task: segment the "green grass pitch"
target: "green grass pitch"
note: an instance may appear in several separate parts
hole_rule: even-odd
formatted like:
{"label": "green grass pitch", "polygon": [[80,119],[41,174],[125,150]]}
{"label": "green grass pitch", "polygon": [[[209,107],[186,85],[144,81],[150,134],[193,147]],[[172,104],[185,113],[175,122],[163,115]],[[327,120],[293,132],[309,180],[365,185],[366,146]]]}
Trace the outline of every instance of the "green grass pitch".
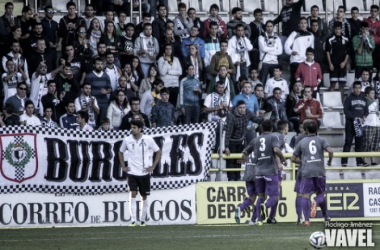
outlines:
{"label": "green grass pitch", "polygon": [[[170,250],[195,249],[199,250],[203,249],[212,250],[260,249],[271,250],[304,250],[313,249],[309,244],[308,240],[311,233],[315,231],[325,230],[323,224],[315,222],[310,227],[300,226],[295,226],[294,223],[281,223],[274,225],[265,225],[261,227],[244,225],[246,224],[216,225],[209,226],[205,225],[165,226],[129,227],[125,226],[109,227],[53,228],[7,229],[0,229],[0,249],[4,250],[29,249],[97,249]],[[374,249],[380,249],[380,224],[375,224],[373,228],[373,237],[376,245]]]}

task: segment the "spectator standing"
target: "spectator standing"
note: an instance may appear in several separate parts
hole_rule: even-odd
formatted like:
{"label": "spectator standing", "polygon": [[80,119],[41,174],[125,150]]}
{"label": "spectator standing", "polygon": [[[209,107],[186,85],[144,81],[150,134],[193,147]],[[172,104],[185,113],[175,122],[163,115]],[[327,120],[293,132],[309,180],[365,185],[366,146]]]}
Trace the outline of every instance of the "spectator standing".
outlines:
{"label": "spectator standing", "polygon": [[293,125],[288,119],[286,109],[286,103],[285,99],[281,98],[282,92],[282,90],[278,87],[277,87],[273,89],[273,94],[272,96],[268,98],[268,102],[271,106],[271,114],[270,119],[273,123],[273,127],[277,130],[277,122],[281,120],[284,120],[289,122],[289,131],[292,131],[294,126]]}
{"label": "spectator standing", "polygon": [[134,115],[141,115],[143,119],[144,126],[145,126],[148,128],[150,128],[150,124],[149,119],[145,114],[140,111],[140,100],[136,97],[134,97],[129,100],[131,108],[131,109],[122,119],[121,126],[120,124],[119,130],[130,130],[131,128],[131,122],[133,119]]}
{"label": "spectator standing", "polygon": [[322,18],[319,17],[319,8],[317,5],[313,5],[310,9],[310,14],[312,14],[308,17],[307,18],[307,23],[309,28],[311,29],[312,27],[312,21],[317,21],[319,29],[318,30],[317,36],[323,37],[327,37],[328,30],[327,26],[325,22]]}
{"label": "spectator standing", "polygon": [[76,30],[79,26],[84,25],[85,27],[86,23],[85,20],[81,17],[76,14],[76,4],[73,2],[67,2],[66,6],[68,13],[68,14],[60,19],[59,26],[58,34],[61,39],[62,37],[62,47],[64,48],[66,44],[70,42],[75,40],[76,32]]}
{"label": "spectator standing", "polygon": [[94,70],[86,76],[86,78],[85,82],[90,83],[92,87],[92,93],[93,95],[96,99],[98,103],[100,111],[98,117],[99,121],[102,118],[106,117],[109,100],[109,95],[112,91],[111,84],[109,76],[105,73],[103,71],[103,63],[102,61],[99,57],[95,59],[95,63],[93,64]]}
{"label": "spectator standing", "polygon": [[191,28],[194,26],[193,21],[187,14],[186,8],[187,8],[186,4],[182,2],[178,4],[178,7],[179,15],[176,16],[173,21],[174,23],[174,33],[175,35],[180,37],[182,42],[185,39],[190,37]]}
{"label": "spectator standing", "polygon": [[27,100],[25,103],[25,113],[20,116],[20,125],[35,126],[41,126],[42,124],[40,120],[37,116],[34,115],[34,105],[32,101],[31,100]]}
{"label": "spectator standing", "polygon": [[149,22],[144,25],[144,32],[140,33],[139,37],[135,40],[134,48],[134,52],[136,56],[138,56],[141,63],[141,66],[145,77],[149,76],[148,75],[148,70],[150,65],[155,62],[157,56],[159,52],[159,48],[158,41],[155,37],[152,36],[152,26]]}
{"label": "spectator standing", "polygon": [[227,67],[223,65],[222,64],[219,68],[219,74],[215,77],[213,77],[207,89],[207,93],[209,94],[214,93],[217,82],[222,82],[224,85],[224,92],[229,98],[233,99],[235,96],[235,88],[233,82],[228,75]]}
{"label": "spectator standing", "polygon": [[178,58],[173,56],[173,49],[172,45],[168,44],[165,47],[165,52],[163,56],[159,58],[157,62],[161,80],[165,83],[165,86],[170,93],[170,103],[175,107],[177,103],[177,99],[179,91],[179,76],[182,75],[182,68]]}
{"label": "spectator standing", "polygon": [[151,112],[154,105],[155,106],[160,98],[160,92],[163,87],[164,89],[164,83],[161,79],[157,79],[153,82],[152,86],[153,85],[152,89],[148,90],[146,90],[142,96],[140,103],[140,108],[141,112],[145,114],[149,117],[151,116]]}
{"label": "spectator standing", "polygon": [[210,22],[214,21],[215,22],[218,24],[218,35],[223,39],[227,39],[228,34],[227,27],[224,21],[218,16],[219,10],[219,6],[216,4],[212,4],[209,11],[210,15],[204,22],[204,29],[203,38],[206,38],[208,35],[210,31]]}
{"label": "spectator standing", "polygon": [[106,24],[104,32],[101,39],[106,43],[106,47],[108,52],[111,52],[114,56],[114,64],[118,67],[120,68],[121,66],[119,59],[119,51],[122,50],[122,45],[119,36],[117,35],[115,26],[114,22],[108,21]]}
{"label": "spectator standing", "polygon": [[[362,21],[359,18],[359,9],[355,6],[351,8],[351,18],[347,18],[347,20],[349,23],[351,28],[351,32],[352,38],[353,38],[361,33],[361,25]],[[356,67],[356,64],[355,51],[353,48],[353,42],[354,41],[350,40],[350,52],[351,70],[349,71],[354,71]]]}
{"label": "spectator standing", "polygon": [[[364,152],[377,152],[379,148],[380,136],[380,131],[379,108],[379,100],[375,98],[375,89],[372,87],[367,87],[365,90],[365,94],[368,107],[368,114],[363,124],[363,148]],[[377,165],[375,157],[370,157],[371,163],[372,166]]]}
{"label": "spectator standing", "polygon": [[65,105],[66,113],[60,117],[59,122],[61,128],[72,129],[76,129],[77,125],[78,127],[77,118],[77,114],[75,114],[75,107],[74,100],[68,100]]}
{"label": "spectator standing", "polygon": [[250,38],[251,36],[251,30],[249,25],[243,21],[242,20],[243,15],[242,10],[242,9],[238,7],[234,7],[231,12],[232,12],[233,19],[227,23],[228,37],[232,37],[232,36],[236,35],[236,30],[235,28],[237,24],[242,24],[244,28],[244,33],[246,37]]}
{"label": "spectator standing", "polygon": [[[332,36],[334,33],[335,27],[340,26],[342,31],[342,35],[350,39],[352,38],[351,29],[351,27],[348,21],[345,17],[346,8],[343,6],[338,6],[337,12],[337,16],[333,18],[333,19],[329,21],[328,30],[328,36]],[[334,24],[337,23],[339,24]]]}
{"label": "spectator standing", "polygon": [[170,103],[169,100],[169,90],[165,88],[162,88],[160,92],[160,97],[161,99],[157,101],[157,103],[152,109],[152,114],[151,119],[153,128],[158,127],[162,127],[173,126],[174,124],[175,116],[175,106]]}
{"label": "spectator standing", "polygon": [[[306,49],[309,47],[314,47],[314,37],[312,33],[307,30],[307,20],[304,16],[299,19],[299,28],[297,31],[293,31],[288,38],[285,43],[284,47],[285,51],[290,57],[290,86],[291,90],[295,81],[295,74],[299,64],[304,61],[305,61],[306,57]],[[286,0],[289,1],[291,0]]]}
{"label": "spectator standing", "polygon": [[323,108],[320,102],[312,97],[313,90],[311,86],[305,86],[304,91],[304,98],[299,100],[296,104],[294,108],[295,112],[300,115],[299,122],[300,125],[306,119],[311,119],[316,125],[317,123],[319,128],[321,122],[317,119],[323,117]]}
{"label": "spectator standing", "polygon": [[114,54],[113,54],[110,52],[108,52],[106,56],[106,60],[107,60],[106,66],[104,70],[105,73],[109,76],[111,84],[112,91],[113,91],[117,90],[118,84],[118,80],[122,74],[122,73],[121,69],[117,66],[115,65]]}
{"label": "spectator standing", "polygon": [[[219,34],[217,32],[218,26],[216,22],[210,22],[210,31],[209,35],[205,38],[205,56],[204,61],[206,69],[209,69],[211,62],[212,58],[216,53],[220,51],[220,45],[221,41],[217,34]],[[209,70],[207,70],[207,81],[211,80],[212,76],[209,72]]]}
{"label": "spectator standing", "polygon": [[57,89],[56,82],[53,80],[48,80],[47,85],[48,92],[44,95],[41,97],[40,104],[39,114],[42,116],[45,114],[44,109],[45,107],[49,107],[53,110],[52,111],[51,117],[54,122],[58,122],[61,115],[65,113],[63,99],[65,95],[65,92],[61,92],[59,96],[57,94]]}
{"label": "spectator standing", "polygon": [[[363,152],[363,136],[357,128],[360,127],[364,119],[368,114],[368,106],[366,98],[361,94],[361,82],[355,81],[353,84],[353,92],[345,99],[344,104],[344,112],[346,120],[345,123],[345,142],[343,148],[343,152],[350,152],[353,140],[355,137],[355,152]],[[364,162],[362,157],[357,157],[356,160],[357,166],[368,166],[368,163]],[[343,167],[347,167],[347,158],[341,158],[341,163]]]}
{"label": "spectator standing", "polygon": [[255,9],[253,13],[254,17],[254,20],[249,24],[251,33],[250,38],[251,44],[252,42],[253,47],[252,51],[250,53],[250,58],[252,65],[252,67],[257,69],[260,60],[259,41],[260,36],[263,36],[265,32],[265,26],[262,21],[263,21],[262,10],[260,9]]}
{"label": "spectator standing", "polygon": [[312,48],[307,48],[306,53],[306,59],[304,62],[300,63],[296,72],[295,77],[297,82],[299,82],[303,83],[304,87],[310,86],[312,89],[314,93],[313,97],[316,98],[316,94],[318,90],[318,87],[322,80],[322,72],[319,63],[314,61],[314,49]]}
{"label": "spectator standing", "polygon": [[368,70],[364,69],[362,71],[361,77],[357,80],[361,82],[361,91],[364,95],[365,92],[365,89],[368,87],[372,87],[373,85],[373,84],[370,77]]}
{"label": "spectator standing", "polygon": [[[169,20],[170,20],[167,16],[167,7],[163,4],[159,4],[157,7],[158,17],[153,20],[152,24],[153,32],[153,36],[159,41],[163,39],[165,35],[166,26],[166,22]],[[154,8],[152,5],[151,8]]]}
{"label": "spectator standing", "polygon": [[180,105],[184,117],[183,123],[187,125],[193,123],[199,123],[200,113],[201,86],[200,81],[195,76],[195,68],[193,64],[188,64],[186,67],[187,76],[181,80],[180,85],[179,83],[180,89],[179,91]]}
{"label": "spectator standing", "polygon": [[292,122],[294,126],[294,130],[298,133],[300,133],[300,129],[299,114],[297,114],[294,110],[295,106],[299,100],[303,99],[303,87],[302,83],[298,82],[296,82],[293,86],[293,90],[291,90],[289,95],[287,96],[286,100],[286,104],[287,116],[290,122]]}
{"label": "spectator standing", "polygon": [[330,74],[330,86],[329,90],[334,91],[337,82],[339,85],[339,89],[341,93],[342,100],[344,100],[344,87],[346,83],[346,77],[347,71],[346,67],[349,57],[348,51],[349,47],[349,42],[348,38],[342,35],[342,26],[340,22],[334,22],[334,35],[328,38],[327,37],[325,48],[326,52],[326,56],[329,68]]}
{"label": "spectator standing", "polygon": [[61,59],[62,66],[63,65],[64,65],[61,69],[60,73],[55,76],[54,80],[57,85],[57,92],[59,97],[63,91],[64,93],[64,100],[66,101],[71,100],[69,99],[75,100],[76,97],[78,97],[80,88],[78,83],[74,77],[73,73],[71,69],[71,64],[67,62],[63,59]]}
{"label": "spectator standing", "polygon": [[274,27],[273,22],[269,20],[266,22],[265,27],[266,32],[261,35],[258,39],[258,46],[260,53],[260,60],[262,63],[262,67],[260,70],[260,80],[262,83],[266,83],[268,74],[270,74],[270,77],[273,77],[273,72],[274,68],[279,66],[278,61],[278,56],[283,53],[283,47],[280,39],[274,32]]}
{"label": "spectator standing", "polygon": [[20,23],[19,19],[14,16],[13,13],[14,6],[12,2],[6,2],[4,6],[5,13],[4,14],[0,19],[0,54],[1,56],[5,54],[8,48],[3,47],[6,43],[6,38],[11,35],[13,27],[21,27],[21,23]]}
{"label": "spectator standing", "polygon": [[41,122],[42,123],[42,127],[55,128],[59,127],[58,126],[58,124],[54,121],[52,119],[53,110],[52,107],[48,106],[44,108],[44,115]]}
{"label": "spectator standing", "polygon": [[27,86],[25,82],[21,82],[17,84],[17,92],[15,95],[11,96],[7,99],[6,98],[5,105],[9,104],[10,106],[11,104],[14,114],[18,114],[21,115],[24,113],[25,107],[25,103],[30,99],[26,97],[27,90]]}
{"label": "spectator standing", "polygon": [[17,92],[17,87],[18,83],[23,82],[24,82],[28,79],[25,73],[20,66],[20,73],[17,69],[14,64],[13,60],[8,60],[6,63],[7,72],[3,73],[1,77],[3,85],[4,97],[4,103],[11,96],[15,95]]}
{"label": "spectator standing", "polygon": [[379,13],[379,6],[377,5],[371,5],[370,15],[371,16],[366,19],[363,21],[368,23],[369,25],[369,31],[370,35],[374,38],[375,46],[374,52],[372,53],[373,61],[373,67],[377,69],[378,71],[380,68],[380,20],[378,19]]}
{"label": "spectator standing", "polygon": [[198,31],[199,31],[198,37],[203,37],[204,29],[204,24],[199,17],[196,16],[196,12],[195,8],[191,8],[193,7],[189,8],[187,12],[188,16],[192,19],[193,23],[193,27],[194,26],[198,27]]}
{"label": "spectator standing", "polygon": [[360,34],[354,37],[352,41],[353,45],[353,49],[355,52],[355,59],[356,63],[355,72],[355,78],[358,79],[363,69],[365,69],[369,71],[371,76],[372,74],[373,63],[373,59],[372,55],[375,49],[375,41],[373,37],[369,33],[369,26],[367,22],[362,22],[361,25],[361,30]]}
{"label": "spectator standing", "polygon": [[42,27],[43,27],[42,32],[42,36],[44,36],[48,41],[48,45],[51,51],[53,64],[53,68],[56,68],[57,64],[56,62],[57,60],[57,50],[59,39],[58,32],[59,26],[58,28],[58,24],[59,23],[54,20],[53,19],[55,11],[54,10],[52,6],[48,5],[44,8],[45,16],[41,21]]}
{"label": "spectator standing", "polygon": [[118,90],[116,93],[116,99],[109,104],[107,112],[107,117],[110,121],[110,128],[114,130],[118,130],[120,126],[123,117],[130,111],[130,107],[126,96],[122,90]]}
{"label": "spectator standing", "polygon": [[131,63],[133,59],[134,53],[134,41],[133,37],[134,33],[134,26],[132,23],[128,23],[127,25],[126,23],[125,30],[126,30],[125,34],[120,37],[121,48],[119,55],[121,65],[123,66],[127,63]]}
{"label": "spectator standing", "polygon": [[79,111],[77,116],[76,118],[79,125],[76,128],[77,132],[78,130],[83,131],[93,131],[94,129],[93,127],[88,124],[87,124],[89,117],[87,112],[85,111]]}
{"label": "spectator standing", "polygon": [[218,74],[221,66],[225,66],[227,70],[228,77],[232,76],[231,75],[236,73],[235,65],[234,64],[230,55],[227,54],[228,46],[228,41],[223,39],[220,43],[220,51],[216,52],[212,57],[211,60],[209,70],[208,70],[211,75],[211,77],[216,77]]}
{"label": "spectator standing", "polygon": [[146,91],[151,90],[153,85],[156,80],[160,79],[160,78],[157,66],[153,64],[152,64],[149,69],[148,71],[149,73],[148,77],[144,78],[141,82],[140,86],[139,87],[139,96],[141,99],[143,95]]}
{"label": "spectator standing", "polygon": [[206,58],[205,57],[205,43],[203,39],[199,37],[198,36],[199,33],[198,28],[193,26],[191,29],[190,33],[190,37],[186,38],[187,39],[182,39],[182,47],[181,45],[182,50],[182,54],[183,58],[187,58],[189,54],[189,46],[192,44],[196,45],[198,48],[199,53],[202,59]]}
{"label": "spectator standing", "polygon": [[273,20],[274,25],[278,24],[278,23],[282,22],[282,35],[286,37],[290,36],[290,34],[298,29],[298,21],[300,20],[301,16],[301,9],[304,4],[305,0],[298,0],[300,1],[294,3],[293,0],[286,0],[286,5],[282,7],[282,8],[277,18]]}
{"label": "spectator standing", "polygon": [[98,103],[95,97],[91,95],[91,88],[92,88],[91,84],[86,82],[82,86],[82,93],[79,97],[75,99],[75,109],[77,113],[80,111],[84,111],[88,113],[88,120],[86,121],[89,125],[95,129],[97,125],[97,115],[98,117],[100,111]]}
{"label": "spectator standing", "polygon": [[267,98],[271,96],[272,96],[273,90],[276,88],[280,88],[282,92],[281,94],[281,98],[284,99],[286,99],[286,97],[289,93],[289,88],[287,83],[285,79],[282,78],[282,67],[280,66],[276,66],[278,67],[274,67],[273,70],[274,77],[267,80],[264,90],[265,96]]}

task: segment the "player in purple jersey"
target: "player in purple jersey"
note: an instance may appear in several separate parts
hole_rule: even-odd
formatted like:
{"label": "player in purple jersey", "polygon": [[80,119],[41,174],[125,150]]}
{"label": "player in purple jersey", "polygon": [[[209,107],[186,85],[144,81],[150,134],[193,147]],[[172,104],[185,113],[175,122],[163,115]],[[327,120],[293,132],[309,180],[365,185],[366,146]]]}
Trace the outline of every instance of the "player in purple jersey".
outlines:
{"label": "player in purple jersey", "polygon": [[[299,191],[299,185],[301,181],[302,177],[302,164],[298,165],[298,169],[295,183],[294,192],[296,192],[297,196],[296,197],[295,208],[296,206],[297,220],[296,225],[302,225],[302,195]],[[308,136],[307,128],[307,124],[310,122],[314,122],[310,119],[307,119],[303,121],[302,126],[299,127],[301,133],[299,134],[295,140],[294,148],[296,147],[301,140]]]}
{"label": "player in purple jersey", "polygon": [[[251,142],[243,151],[243,163],[249,154],[254,150],[254,163],[256,164],[255,177],[255,187],[259,197],[256,204],[257,218],[257,225],[262,226],[263,222],[267,217],[266,207],[267,207],[272,209],[275,205],[279,194],[278,181],[278,169],[282,169],[282,165],[276,160],[276,154],[283,163],[285,160],[279,146],[279,141],[277,136],[272,135],[272,122],[269,120],[265,120],[261,125],[263,133],[258,137],[251,141]],[[269,195],[269,199],[264,203],[265,199],[265,195]]]}
{"label": "player in purple jersey", "polygon": [[[296,147],[292,157],[292,162],[298,164],[302,164],[302,178],[299,187],[299,191],[302,195],[302,208],[305,218],[305,226],[310,226],[309,217],[314,218],[316,214],[317,205],[319,205],[322,211],[325,221],[331,220],[330,219],[327,214],[327,201],[324,195],[326,184],[326,179],[324,161],[324,151],[326,150],[329,154],[329,159],[326,165],[330,166],[333,156],[333,151],[326,140],[316,135],[317,129],[317,125],[314,121],[307,124],[308,137],[303,138]],[[311,210],[310,212],[310,196],[312,192],[318,194],[312,203]]]}

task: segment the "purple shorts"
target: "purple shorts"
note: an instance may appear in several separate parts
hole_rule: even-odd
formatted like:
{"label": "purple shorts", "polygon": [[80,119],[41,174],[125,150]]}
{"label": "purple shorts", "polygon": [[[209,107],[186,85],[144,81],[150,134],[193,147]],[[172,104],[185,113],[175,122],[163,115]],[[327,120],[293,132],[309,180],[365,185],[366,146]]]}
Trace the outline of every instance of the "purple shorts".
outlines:
{"label": "purple shorts", "polygon": [[258,194],[258,192],[256,190],[255,181],[246,181],[246,189],[249,197],[250,196],[257,196]]}
{"label": "purple shorts", "polygon": [[259,175],[261,176],[256,176],[256,182],[255,180],[257,194],[258,193],[264,193],[269,196],[278,196],[279,194],[279,186],[278,175],[264,175],[266,176]]}
{"label": "purple shorts", "polygon": [[322,177],[303,178],[302,178],[300,183],[299,186],[299,193],[304,194],[309,194],[314,192],[318,192],[321,193],[325,192],[326,182],[326,177],[324,176],[320,176]]}
{"label": "purple shorts", "polygon": [[302,176],[296,176],[295,184],[294,188],[294,192],[299,193],[300,193],[300,183],[302,179]]}
{"label": "purple shorts", "polygon": [[282,170],[278,170],[278,181],[281,182],[282,180]]}

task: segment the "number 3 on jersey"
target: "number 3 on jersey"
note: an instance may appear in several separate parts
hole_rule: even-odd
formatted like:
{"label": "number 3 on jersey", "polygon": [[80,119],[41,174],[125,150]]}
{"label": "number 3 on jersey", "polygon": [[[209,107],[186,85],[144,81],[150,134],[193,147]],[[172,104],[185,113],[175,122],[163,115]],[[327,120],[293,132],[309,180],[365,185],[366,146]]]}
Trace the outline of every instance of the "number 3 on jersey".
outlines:
{"label": "number 3 on jersey", "polygon": [[310,153],[311,154],[313,155],[317,153],[317,149],[315,145],[315,140],[311,140],[313,141],[310,141],[309,145],[309,149]]}
{"label": "number 3 on jersey", "polygon": [[258,149],[262,152],[264,152],[266,147],[265,142],[265,138],[261,138],[260,141],[261,145],[260,143],[260,148]]}

